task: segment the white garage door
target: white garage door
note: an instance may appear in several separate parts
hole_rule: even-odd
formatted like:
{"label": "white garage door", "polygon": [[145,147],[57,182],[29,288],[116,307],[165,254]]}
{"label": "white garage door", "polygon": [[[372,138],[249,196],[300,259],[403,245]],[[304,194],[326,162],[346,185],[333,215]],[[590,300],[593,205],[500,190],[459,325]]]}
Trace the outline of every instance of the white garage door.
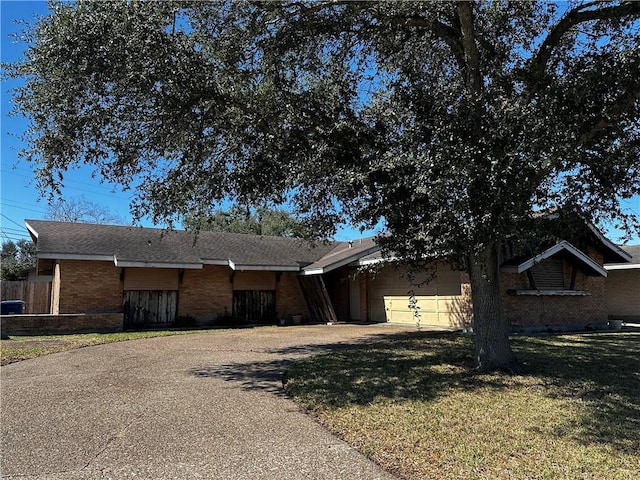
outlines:
{"label": "white garage door", "polygon": [[461,322],[462,301],[461,290],[461,272],[452,271],[446,264],[438,264],[434,279],[421,286],[412,286],[408,279],[402,275],[401,271],[391,266],[387,266],[370,280],[369,287],[369,309],[371,320],[379,322],[406,323],[416,323],[415,310],[410,307],[410,291],[413,290],[420,317],[420,324],[427,326],[459,326]]}

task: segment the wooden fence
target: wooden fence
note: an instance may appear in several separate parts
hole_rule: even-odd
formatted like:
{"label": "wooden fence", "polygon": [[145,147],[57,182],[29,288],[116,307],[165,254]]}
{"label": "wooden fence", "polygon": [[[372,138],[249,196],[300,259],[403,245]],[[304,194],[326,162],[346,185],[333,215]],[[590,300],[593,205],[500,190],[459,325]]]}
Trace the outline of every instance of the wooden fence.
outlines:
{"label": "wooden fence", "polygon": [[2,281],[1,286],[1,300],[21,300],[25,302],[25,313],[30,314],[45,314],[50,313],[51,282],[8,281]]}

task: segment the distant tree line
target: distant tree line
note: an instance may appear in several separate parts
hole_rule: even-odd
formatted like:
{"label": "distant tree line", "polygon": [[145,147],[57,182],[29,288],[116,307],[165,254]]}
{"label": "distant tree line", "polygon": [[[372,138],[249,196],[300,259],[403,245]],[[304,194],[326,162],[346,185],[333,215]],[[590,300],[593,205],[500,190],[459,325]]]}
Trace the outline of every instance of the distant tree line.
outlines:
{"label": "distant tree line", "polygon": [[2,281],[15,281],[20,280],[26,277],[26,271],[35,265],[35,245],[29,240],[25,239],[21,239],[15,242],[10,240],[2,243],[0,255],[1,257],[1,268],[0,277]]}
{"label": "distant tree line", "polygon": [[187,217],[183,222],[184,228],[189,231],[212,231],[270,236],[295,237],[308,237],[308,230],[304,223],[297,219],[289,211],[265,207],[254,207],[235,205],[227,209],[218,209],[208,216],[203,218],[193,217]]}

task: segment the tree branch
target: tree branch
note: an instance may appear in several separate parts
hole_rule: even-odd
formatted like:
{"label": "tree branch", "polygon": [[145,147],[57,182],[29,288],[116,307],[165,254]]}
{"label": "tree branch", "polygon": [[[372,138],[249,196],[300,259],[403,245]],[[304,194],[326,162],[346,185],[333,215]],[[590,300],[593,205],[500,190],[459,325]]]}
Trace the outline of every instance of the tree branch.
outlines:
{"label": "tree branch", "polygon": [[476,93],[480,92],[482,88],[482,78],[480,66],[480,56],[476,42],[473,21],[473,5],[471,1],[457,2],[457,12],[460,23],[460,27],[462,38],[462,42],[464,53],[464,66],[463,71],[467,85],[471,92]]}
{"label": "tree branch", "polygon": [[618,122],[621,114],[628,110],[635,102],[640,101],[640,80],[635,83],[635,86],[618,97],[614,103],[604,110],[601,119],[592,126],[587,132],[583,134],[580,140],[583,144],[592,140],[602,131]]}
{"label": "tree branch", "polygon": [[433,35],[446,43],[451,49],[460,68],[464,70],[465,64],[464,48],[459,33],[452,27],[435,19],[430,20],[417,16],[404,18],[391,18],[391,25],[400,26],[423,28],[430,31]]}
{"label": "tree branch", "polygon": [[592,2],[576,7],[568,12],[551,30],[532,59],[530,65],[530,77],[532,81],[524,96],[527,102],[531,99],[541,85],[541,81],[543,77],[554,49],[558,46],[564,35],[573,27],[579,24],[596,20],[617,20],[627,16],[640,16],[640,2],[629,1],[617,6],[613,6],[594,10],[583,10],[601,2]]}

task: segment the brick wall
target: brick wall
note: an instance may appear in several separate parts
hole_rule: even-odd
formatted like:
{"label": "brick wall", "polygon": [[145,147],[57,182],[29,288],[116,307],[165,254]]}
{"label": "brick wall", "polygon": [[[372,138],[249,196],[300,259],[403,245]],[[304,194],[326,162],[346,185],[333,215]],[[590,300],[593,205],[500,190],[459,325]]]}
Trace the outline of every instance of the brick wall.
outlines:
{"label": "brick wall", "polygon": [[178,316],[192,316],[203,322],[213,321],[222,316],[231,315],[233,292],[231,280],[231,271],[227,266],[204,265],[203,269],[185,270],[180,284],[178,296]]}
{"label": "brick wall", "polygon": [[[192,316],[201,322],[209,322],[226,315],[231,315],[233,306],[233,285],[231,281],[232,270],[224,266],[205,265],[202,270],[185,270],[179,290],[178,311],[179,316]],[[297,279],[295,274],[284,272],[275,284],[276,292],[276,308],[278,318],[301,314],[308,317],[308,309]],[[272,272],[257,272],[256,277],[274,275]]]}
{"label": "brick wall", "polygon": [[626,270],[614,270],[608,271],[608,276],[606,284],[607,314],[612,317],[630,321],[640,321],[640,269],[630,269]]}
{"label": "brick wall", "polygon": [[[590,292],[587,296],[526,295],[512,295],[505,293],[509,290],[529,290],[526,274],[506,273],[501,273],[501,288],[504,293],[503,298],[507,319],[517,328],[549,329],[556,330],[591,327],[601,327],[606,325],[607,319],[605,291],[605,278],[598,276],[588,276],[579,271],[576,277],[575,289]],[[569,285],[571,268],[565,265],[565,284]]]}
{"label": "brick wall", "polygon": [[276,307],[278,318],[286,318],[291,315],[302,315],[306,318],[310,317],[305,299],[299,285],[297,275],[285,272],[281,275],[280,280],[276,286]]}
{"label": "brick wall", "polygon": [[[57,266],[59,273],[59,288],[57,300],[60,314],[75,313],[122,313],[122,294],[123,288],[121,278],[121,269],[115,266],[113,262],[97,261],[60,260]],[[55,283],[58,279],[54,277],[54,288],[56,288]]]}
{"label": "brick wall", "polygon": [[47,335],[81,333],[110,333],[123,331],[123,313],[110,313],[108,314],[98,314],[36,315],[8,315],[0,317],[1,330],[3,338],[8,335]]}

